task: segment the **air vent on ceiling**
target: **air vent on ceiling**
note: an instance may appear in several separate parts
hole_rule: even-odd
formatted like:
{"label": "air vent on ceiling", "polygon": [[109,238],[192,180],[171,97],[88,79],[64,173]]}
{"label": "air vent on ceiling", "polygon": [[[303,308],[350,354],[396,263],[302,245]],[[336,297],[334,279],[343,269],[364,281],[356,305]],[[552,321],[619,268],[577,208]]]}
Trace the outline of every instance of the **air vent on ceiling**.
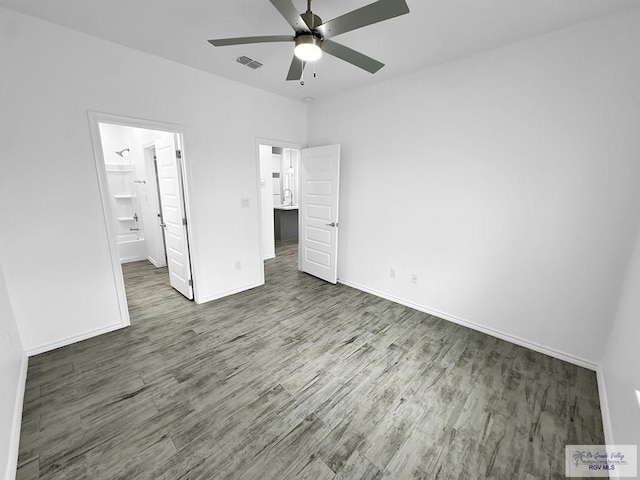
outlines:
{"label": "air vent on ceiling", "polygon": [[263,66],[263,64],[246,56],[241,56],[236,58],[237,62],[250,68],[255,70]]}

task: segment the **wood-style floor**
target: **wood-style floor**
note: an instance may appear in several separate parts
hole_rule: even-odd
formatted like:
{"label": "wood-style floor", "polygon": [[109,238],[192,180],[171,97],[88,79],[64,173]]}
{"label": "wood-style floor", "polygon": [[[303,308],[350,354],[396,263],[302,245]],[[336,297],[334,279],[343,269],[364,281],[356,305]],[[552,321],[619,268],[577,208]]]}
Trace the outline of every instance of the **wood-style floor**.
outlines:
{"label": "wood-style floor", "polygon": [[186,300],[168,286],[167,272],[142,261],[124,266],[132,327],[30,358],[20,447],[18,479],[317,479],[519,479],[564,478],[564,444],[604,444],[595,373],[344,286],[333,286],[296,270],[296,244],[279,245],[277,258],[266,262],[266,286],[200,306]]}

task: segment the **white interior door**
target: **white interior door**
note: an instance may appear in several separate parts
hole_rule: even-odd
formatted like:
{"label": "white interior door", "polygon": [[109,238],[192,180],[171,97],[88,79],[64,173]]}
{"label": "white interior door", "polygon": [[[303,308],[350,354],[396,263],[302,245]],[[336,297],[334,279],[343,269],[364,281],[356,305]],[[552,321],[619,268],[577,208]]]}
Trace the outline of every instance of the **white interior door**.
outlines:
{"label": "white interior door", "polygon": [[176,148],[176,142],[173,134],[168,134],[155,141],[157,169],[162,218],[165,235],[167,263],[171,286],[188,298],[193,300],[193,292],[184,200],[182,185],[181,155]]}
{"label": "white interior door", "polygon": [[155,155],[155,145],[143,146],[144,157],[145,183],[138,184],[142,214],[144,221],[144,233],[147,249],[148,260],[157,267],[166,267],[166,256],[164,242],[164,230],[161,226],[161,215],[159,193],[157,182],[157,177]]}
{"label": "white interior door", "polygon": [[340,145],[330,145],[326,146],[303,149],[301,156],[300,181],[301,193],[299,212],[299,269],[333,284],[337,283],[337,258],[339,215],[339,189]]}

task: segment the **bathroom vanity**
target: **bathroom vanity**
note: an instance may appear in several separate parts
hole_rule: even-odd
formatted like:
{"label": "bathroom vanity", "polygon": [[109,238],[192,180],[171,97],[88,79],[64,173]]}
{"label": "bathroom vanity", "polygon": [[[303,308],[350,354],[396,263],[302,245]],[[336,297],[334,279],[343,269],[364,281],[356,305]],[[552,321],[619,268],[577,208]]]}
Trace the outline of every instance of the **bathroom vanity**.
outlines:
{"label": "bathroom vanity", "polygon": [[298,239],[298,205],[276,205],[274,208],[275,241],[280,241],[293,240]]}

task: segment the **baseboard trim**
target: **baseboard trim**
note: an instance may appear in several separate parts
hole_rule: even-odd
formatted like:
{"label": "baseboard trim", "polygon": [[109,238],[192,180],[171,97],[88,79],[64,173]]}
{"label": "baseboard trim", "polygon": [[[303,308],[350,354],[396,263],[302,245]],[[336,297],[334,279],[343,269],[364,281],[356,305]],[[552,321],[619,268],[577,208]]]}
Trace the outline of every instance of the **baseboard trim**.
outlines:
{"label": "baseboard trim", "polygon": [[135,262],[147,260],[149,259],[147,257],[135,256],[130,256],[128,257],[121,257],[119,260],[121,265],[122,264]]}
{"label": "baseboard trim", "polygon": [[147,256],[147,261],[148,261],[157,268],[161,268],[162,266],[154,259],[150,256]]}
{"label": "baseboard trim", "polygon": [[581,367],[583,367],[597,372],[599,365],[591,361],[523,339],[519,337],[475,323],[471,321],[419,304],[400,298],[348,280],[341,278],[337,281],[345,285],[385,299],[452,322],[512,343]]}
{"label": "baseboard trim", "polygon": [[103,328],[97,329],[73,336],[61,339],[51,343],[39,346],[28,348],[26,352],[28,356],[32,356],[49,351],[97,336],[124,328],[128,326],[121,323],[108,326]]}
{"label": "baseboard trim", "polygon": [[[599,365],[596,371],[599,397],[605,440],[606,445],[615,445],[612,428],[608,399],[607,395],[605,378],[602,365]],[[615,472],[609,472],[615,475],[613,478],[618,478]]]}
{"label": "baseboard trim", "polygon": [[28,356],[25,355],[22,360],[19,375],[19,380],[15,398],[15,402],[13,412],[13,421],[11,433],[11,439],[9,449],[9,455],[7,469],[5,476],[6,480],[15,480],[17,471],[22,419],[22,415],[26,385],[28,366]]}
{"label": "baseboard trim", "polygon": [[259,281],[255,282],[223,292],[217,293],[213,295],[201,298],[196,298],[195,301],[197,304],[201,304],[205,303],[222,298],[232,295],[264,285],[264,282]]}
{"label": "baseboard trim", "polygon": [[275,252],[274,254],[265,256],[264,258],[263,256],[263,261],[265,261],[271,259],[276,258]]}

